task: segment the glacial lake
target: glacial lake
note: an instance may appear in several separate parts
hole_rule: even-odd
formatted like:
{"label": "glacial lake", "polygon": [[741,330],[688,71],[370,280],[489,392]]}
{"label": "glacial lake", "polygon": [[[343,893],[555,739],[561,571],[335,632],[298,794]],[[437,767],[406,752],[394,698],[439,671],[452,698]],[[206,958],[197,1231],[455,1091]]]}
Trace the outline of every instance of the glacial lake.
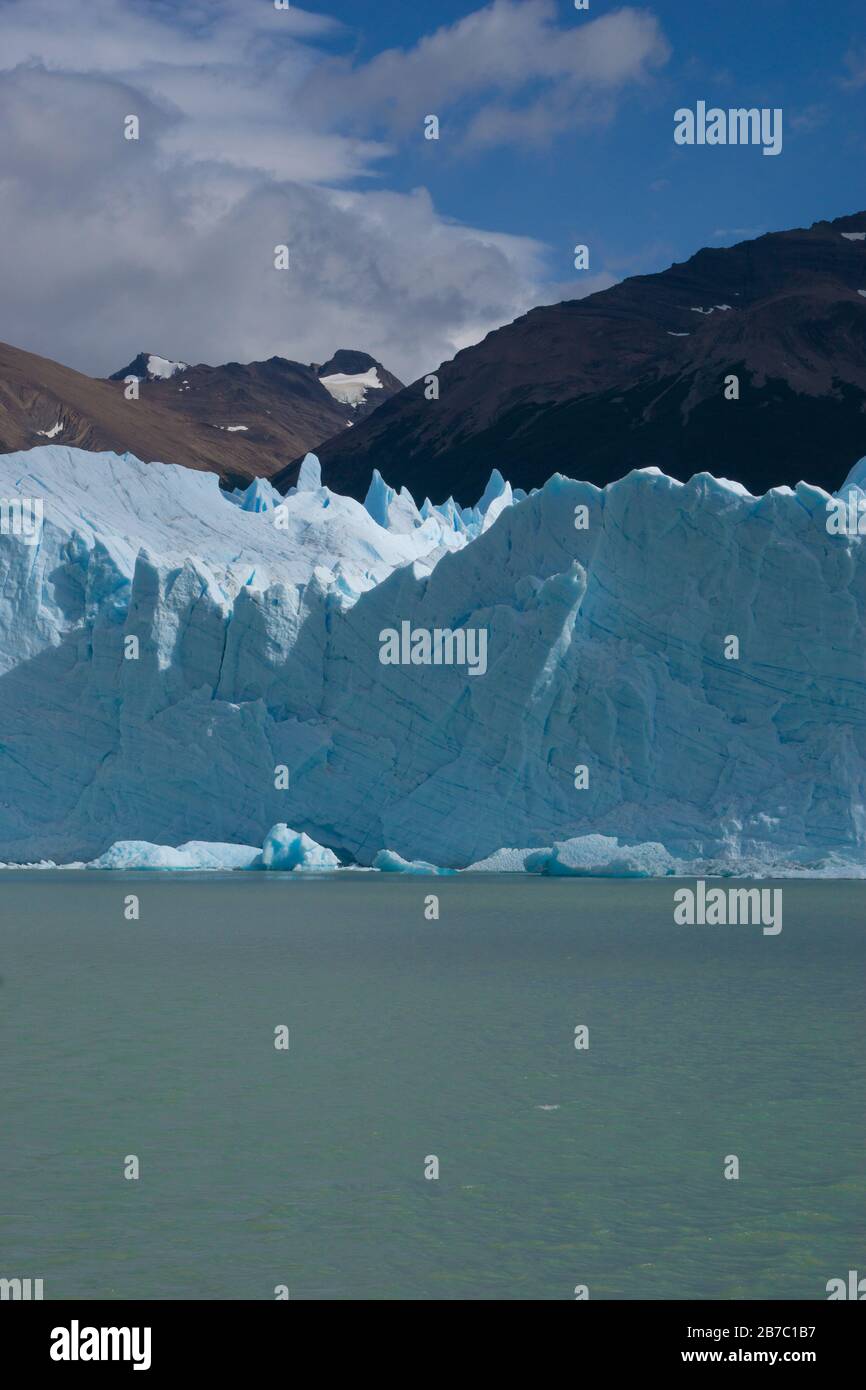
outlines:
{"label": "glacial lake", "polygon": [[[280,1285],[295,1299],[572,1299],[581,1284],[593,1299],[826,1299],[826,1281],[866,1267],[865,883],[784,881],[783,932],[769,937],[753,926],[675,926],[672,879],[629,882],[484,875],[434,879],[358,873],[324,876],[0,872],[0,1277],[43,1278],[45,1298],[272,1299]],[[139,895],[140,921],[124,919],[126,895]],[[425,897],[439,897],[439,921],[425,920]],[[727,1156],[739,1158],[739,1179],[724,1179]],[[589,1028],[589,1048],[574,1048],[577,1026]],[[273,1046],[280,1025],[289,1028],[288,1051]],[[139,1162],[138,1180],[123,1177],[130,1155]],[[440,1177],[424,1177],[435,1155]]]}

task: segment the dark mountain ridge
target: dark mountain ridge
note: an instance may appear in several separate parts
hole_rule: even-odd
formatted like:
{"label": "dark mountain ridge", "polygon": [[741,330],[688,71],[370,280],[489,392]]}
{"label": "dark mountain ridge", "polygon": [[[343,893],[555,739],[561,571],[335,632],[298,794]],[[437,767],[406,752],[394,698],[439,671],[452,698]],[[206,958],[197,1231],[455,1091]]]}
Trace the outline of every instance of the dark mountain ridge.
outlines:
{"label": "dark mountain ridge", "polygon": [[[517,487],[539,486],[555,471],[603,485],[637,467],[655,466],[683,481],[702,469],[739,481],[755,493],[805,479],[833,490],[866,450],[866,212],[803,228],[770,234],[727,248],[707,248],[657,274],[635,276],[587,298],[534,309],[438,368],[439,400],[426,400],[423,378],[389,399],[368,420],[319,447],[325,481],[336,490],[362,497],[375,466],[392,485],[406,485],[418,498],[476,500],[495,466]],[[287,488],[297,475],[297,460],[271,480]],[[726,399],[726,378],[737,376],[739,399]]]}

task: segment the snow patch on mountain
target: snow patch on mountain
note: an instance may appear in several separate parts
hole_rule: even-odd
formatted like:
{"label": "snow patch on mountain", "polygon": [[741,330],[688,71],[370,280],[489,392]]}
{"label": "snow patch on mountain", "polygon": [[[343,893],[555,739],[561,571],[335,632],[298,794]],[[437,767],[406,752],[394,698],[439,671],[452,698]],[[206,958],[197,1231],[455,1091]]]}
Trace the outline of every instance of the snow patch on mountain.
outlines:
{"label": "snow patch on mountain", "polygon": [[354,408],[365,403],[368,391],[384,389],[375,366],[365,372],[356,374],[335,373],[319,378],[322,384],[335,399]]}
{"label": "snow patch on mountain", "polygon": [[[130,377],[146,381],[169,380],[180,372],[188,370],[188,363],[170,360],[155,354],[140,352],[126,367],[112,374],[110,380],[125,380]],[[179,390],[188,385],[184,382]]]}
{"label": "snow patch on mountain", "polygon": [[180,372],[188,369],[188,364],[178,361],[172,361],[150,353],[147,358],[146,370],[149,379],[168,379]]}

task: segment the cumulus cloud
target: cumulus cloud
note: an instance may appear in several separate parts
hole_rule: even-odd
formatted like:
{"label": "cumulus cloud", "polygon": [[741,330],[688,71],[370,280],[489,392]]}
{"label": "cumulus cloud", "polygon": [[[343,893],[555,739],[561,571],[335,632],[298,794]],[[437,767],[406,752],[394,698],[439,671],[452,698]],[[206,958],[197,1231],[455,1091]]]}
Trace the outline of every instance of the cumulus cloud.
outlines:
{"label": "cumulus cloud", "polygon": [[[342,28],[325,15],[214,0],[136,5],[129,0],[9,0],[0,7],[0,277],[5,339],[94,373],[113,371],[141,347],[188,361],[244,360],[278,354],[304,360],[325,360],[337,346],[362,346],[409,380],[545,298],[545,248],[535,240],[462,225],[437,211],[427,191],[389,192],[385,186],[390,162],[422,108],[459,111],[466,148],[551,134],[567,118],[599,119],[592,92],[604,103],[664,58],[664,42],[649,17],[629,10],[558,31],[548,0],[499,0],[405,52],[383,54],[361,67],[334,55]],[[274,270],[274,246],[290,246],[291,270]],[[140,119],[141,139],[123,139],[124,118],[133,113]]]}

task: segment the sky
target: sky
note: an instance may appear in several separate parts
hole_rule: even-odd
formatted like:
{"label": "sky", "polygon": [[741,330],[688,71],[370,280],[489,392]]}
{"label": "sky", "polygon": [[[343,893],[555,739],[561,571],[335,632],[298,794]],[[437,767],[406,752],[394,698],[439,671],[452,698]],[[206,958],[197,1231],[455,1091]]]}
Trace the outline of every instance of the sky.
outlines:
{"label": "sky", "polygon": [[[628,275],[661,270],[700,249],[866,209],[866,9],[861,0],[657,0],[637,5],[567,0],[429,0],[328,0],[280,9],[268,0],[0,0],[0,337],[96,376],[121,368],[141,349],[191,363],[285,357],[321,363],[339,347],[365,349],[408,382],[535,305],[590,294]],[[702,101],[711,106],[781,108],[784,147],[774,158],[751,146],[676,145],[674,112]],[[589,269],[574,268],[575,245],[589,246]],[[289,269],[273,265],[277,245],[289,247]],[[129,115],[139,118],[138,140],[123,138]],[[439,139],[425,139],[425,121],[438,117]]]}

